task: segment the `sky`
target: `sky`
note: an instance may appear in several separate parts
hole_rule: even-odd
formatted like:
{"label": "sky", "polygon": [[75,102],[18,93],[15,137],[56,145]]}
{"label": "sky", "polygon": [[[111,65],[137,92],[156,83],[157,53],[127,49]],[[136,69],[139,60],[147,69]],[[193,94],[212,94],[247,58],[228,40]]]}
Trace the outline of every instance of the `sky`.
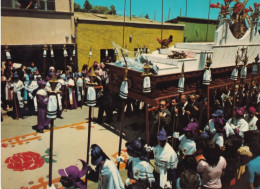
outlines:
{"label": "sky", "polygon": [[[208,18],[209,2],[210,0],[167,0],[163,0],[163,15],[164,21],[175,18],[180,15],[180,11],[182,16],[186,16],[186,1],[187,1],[187,17],[202,18]],[[150,19],[153,20],[161,21],[162,17],[162,0],[131,0],[132,8],[132,15],[139,16],[144,16],[148,14]],[[114,5],[116,9],[118,15],[124,15],[124,0],[88,0],[92,6],[105,6],[110,7],[110,5]],[[217,19],[220,9],[210,9],[210,19]],[[126,0],[126,15],[129,16],[130,14],[130,0]],[[253,8],[253,3],[255,2],[259,3],[260,0],[249,0],[246,7],[252,6]],[[74,0],[74,2],[79,4],[83,7],[85,0]],[[224,0],[211,0],[211,4],[212,3],[216,4],[218,2],[224,4]],[[245,0],[239,0],[243,2]],[[231,4],[232,5],[235,3]]]}

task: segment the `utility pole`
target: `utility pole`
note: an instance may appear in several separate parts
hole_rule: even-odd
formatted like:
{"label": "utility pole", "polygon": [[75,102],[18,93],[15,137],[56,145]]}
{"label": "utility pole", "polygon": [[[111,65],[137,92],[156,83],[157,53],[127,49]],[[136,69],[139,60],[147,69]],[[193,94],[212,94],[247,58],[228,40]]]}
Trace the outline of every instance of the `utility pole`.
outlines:
{"label": "utility pole", "polygon": [[130,21],[131,19],[131,0],[130,1]]}

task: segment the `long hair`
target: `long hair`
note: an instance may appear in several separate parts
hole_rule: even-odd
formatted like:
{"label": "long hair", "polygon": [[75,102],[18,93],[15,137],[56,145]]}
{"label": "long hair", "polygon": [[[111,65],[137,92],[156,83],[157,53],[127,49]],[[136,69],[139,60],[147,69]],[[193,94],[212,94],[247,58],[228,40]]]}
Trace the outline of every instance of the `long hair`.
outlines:
{"label": "long hair", "polygon": [[197,173],[192,171],[186,170],[182,172],[180,176],[180,187],[183,189],[197,189],[199,186],[200,183],[199,176],[196,174]]}
{"label": "long hair", "polygon": [[205,158],[207,163],[211,166],[214,167],[218,164],[220,157],[220,147],[216,144],[214,142],[210,142],[206,148],[205,147],[204,156]]}

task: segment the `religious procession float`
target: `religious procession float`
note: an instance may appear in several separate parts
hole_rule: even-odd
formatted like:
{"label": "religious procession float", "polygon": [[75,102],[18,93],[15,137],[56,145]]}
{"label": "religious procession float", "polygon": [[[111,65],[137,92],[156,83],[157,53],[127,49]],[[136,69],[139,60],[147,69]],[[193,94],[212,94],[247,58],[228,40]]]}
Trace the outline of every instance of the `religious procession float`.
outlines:
{"label": "religious procession float", "polygon": [[127,96],[144,102],[153,105],[157,104],[158,100],[177,96],[181,93],[186,94],[194,93],[199,91],[203,92],[206,97],[212,91],[221,87],[239,85],[254,80],[259,84],[259,62],[260,44],[259,15],[259,4],[255,3],[253,7],[246,8],[247,0],[243,2],[237,1],[234,7],[230,7],[231,0],[225,0],[223,4],[210,4],[210,8],[219,8],[220,10],[218,27],[215,32],[214,42],[198,43],[177,43],[173,46],[169,47],[169,39],[159,41],[162,47],[150,54],[142,54],[142,49],[134,53],[121,48],[115,44],[113,44],[119,54],[119,59],[116,63],[112,63],[108,65],[110,72],[110,86],[113,91],[119,93],[121,84],[123,79],[128,81],[128,92]]}

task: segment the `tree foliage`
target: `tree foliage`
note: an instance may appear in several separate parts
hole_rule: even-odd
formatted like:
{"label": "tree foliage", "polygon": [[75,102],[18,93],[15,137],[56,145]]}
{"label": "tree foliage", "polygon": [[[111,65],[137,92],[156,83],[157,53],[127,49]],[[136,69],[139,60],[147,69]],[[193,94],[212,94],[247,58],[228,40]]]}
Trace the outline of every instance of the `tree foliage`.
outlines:
{"label": "tree foliage", "polygon": [[102,6],[94,6],[91,11],[93,13],[105,14],[109,14],[109,10],[110,11],[108,7]]}
{"label": "tree foliage", "polygon": [[110,9],[108,7],[102,6],[92,6],[89,1],[90,0],[85,0],[85,2],[83,8],[78,4],[76,3],[74,3],[74,11],[77,12],[88,12],[102,14],[107,14],[116,15],[116,10],[114,5],[112,5],[111,4]]}
{"label": "tree foliage", "polygon": [[115,15],[116,15],[116,10],[114,5],[111,5],[110,8],[110,13],[108,14]]}
{"label": "tree foliage", "polygon": [[86,0],[84,4],[84,12],[91,12],[92,8],[92,6],[88,0]]}
{"label": "tree foliage", "polygon": [[74,2],[74,11],[77,12],[82,12],[83,11],[81,6],[78,4]]}
{"label": "tree foliage", "polygon": [[146,19],[150,19],[149,18],[148,12],[145,16]]}

